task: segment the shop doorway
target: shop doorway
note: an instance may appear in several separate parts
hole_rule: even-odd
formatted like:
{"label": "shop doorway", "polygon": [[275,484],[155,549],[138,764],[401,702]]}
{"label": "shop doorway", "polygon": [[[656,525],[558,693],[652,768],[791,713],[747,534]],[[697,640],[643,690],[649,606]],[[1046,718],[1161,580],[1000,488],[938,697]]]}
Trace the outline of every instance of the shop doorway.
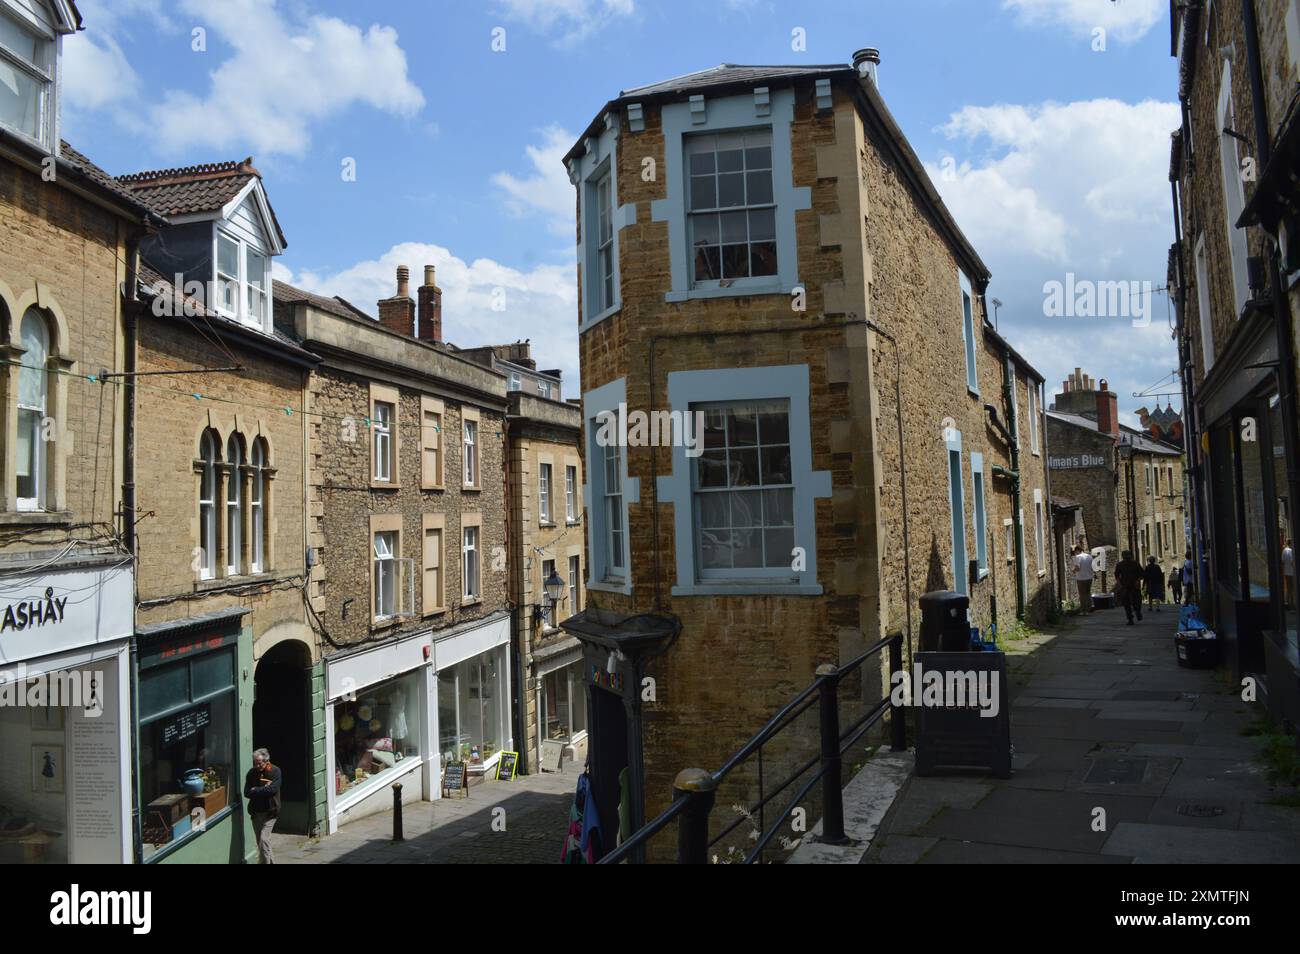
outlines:
{"label": "shop doorway", "polygon": [[258,662],[255,673],[255,693],[253,707],[253,746],[269,749],[272,761],[282,769],[281,811],[275,830],[282,833],[309,834],[312,824],[310,795],[312,773],[310,737],[311,727],[310,712],[311,656],[309,648],[302,642],[290,639],[276,644]]}

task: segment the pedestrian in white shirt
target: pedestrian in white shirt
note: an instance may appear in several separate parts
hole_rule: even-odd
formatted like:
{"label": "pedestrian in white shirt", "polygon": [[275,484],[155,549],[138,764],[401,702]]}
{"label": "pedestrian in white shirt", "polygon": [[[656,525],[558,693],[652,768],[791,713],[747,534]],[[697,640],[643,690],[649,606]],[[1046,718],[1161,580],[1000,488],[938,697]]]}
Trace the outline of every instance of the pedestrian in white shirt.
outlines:
{"label": "pedestrian in white shirt", "polygon": [[1093,566],[1093,559],[1090,553],[1080,545],[1075,546],[1073,560],[1073,573],[1077,586],[1079,598],[1080,611],[1084,613],[1090,613],[1092,609],[1091,591],[1094,573]]}

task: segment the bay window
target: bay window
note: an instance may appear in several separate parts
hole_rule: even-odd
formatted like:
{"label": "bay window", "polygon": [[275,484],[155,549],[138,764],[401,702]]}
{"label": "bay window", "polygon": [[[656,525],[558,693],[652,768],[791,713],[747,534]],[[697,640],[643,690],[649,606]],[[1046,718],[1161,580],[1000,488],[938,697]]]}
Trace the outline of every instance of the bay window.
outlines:
{"label": "bay window", "polygon": [[268,256],[263,250],[218,227],[215,239],[215,306],[217,311],[227,317],[263,331],[270,330],[270,273]]}

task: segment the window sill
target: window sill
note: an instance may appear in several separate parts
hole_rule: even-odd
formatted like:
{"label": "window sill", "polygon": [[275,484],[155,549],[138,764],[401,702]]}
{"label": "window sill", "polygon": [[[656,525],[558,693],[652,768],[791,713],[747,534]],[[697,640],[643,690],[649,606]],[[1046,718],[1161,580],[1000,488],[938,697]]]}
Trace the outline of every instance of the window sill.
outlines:
{"label": "window sill", "polygon": [[280,576],[267,572],[263,573],[240,575],[201,579],[194,582],[194,593],[206,593],[256,584],[276,582],[291,579],[291,576]]}
{"label": "window sill", "polygon": [[730,595],[745,596],[770,595],[777,596],[818,596],[823,594],[823,589],[820,584],[785,583],[756,581],[750,582],[701,581],[694,584],[684,586],[676,585],[671,588],[671,596],[726,596]]}
{"label": "window sill", "polygon": [[477,596],[472,598],[463,598],[460,604],[461,608],[469,607],[479,605],[482,603],[482,596]]}
{"label": "window sill", "polygon": [[580,325],[579,335],[594,327],[621,310],[621,301],[614,305],[603,310]]}
{"label": "window sill", "polygon": [[464,484],[461,488],[462,492],[481,492],[483,486],[479,485],[472,485]]}
{"label": "window sill", "polygon": [[0,525],[35,525],[66,524],[72,522],[73,516],[71,512],[63,511],[22,510],[0,513]]}
{"label": "window sill", "polygon": [[695,299],[709,299],[769,295],[789,295],[798,284],[787,288],[778,278],[750,284],[734,284],[728,287],[709,286],[682,290],[671,290],[664,295],[665,302],[680,302]]}
{"label": "window sill", "polygon": [[615,579],[611,580],[588,580],[585,587],[590,591],[605,592],[625,595],[632,595],[632,587],[630,582],[625,579]]}
{"label": "window sill", "polygon": [[449,607],[445,606],[441,606],[427,611],[423,613],[423,618],[429,618],[444,614],[448,611]]}
{"label": "window sill", "polygon": [[396,491],[401,489],[401,485],[399,482],[371,480],[369,485],[371,490],[386,491]]}
{"label": "window sill", "polygon": [[538,526],[542,529],[554,529],[558,526],[554,521],[540,520]]}
{"label": "window sill", "polygon": [[968,383],[967,387],[968,393],[972,396],[978,399],[981,397],[980,391],[978,389],[970,387]]}

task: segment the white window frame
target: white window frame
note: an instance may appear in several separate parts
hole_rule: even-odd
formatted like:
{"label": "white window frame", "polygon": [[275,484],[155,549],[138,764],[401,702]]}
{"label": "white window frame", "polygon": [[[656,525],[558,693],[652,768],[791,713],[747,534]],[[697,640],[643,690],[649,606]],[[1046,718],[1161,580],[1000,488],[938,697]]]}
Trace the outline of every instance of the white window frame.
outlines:
{"label": "white window frame", "polygon": [[541,462],[538,469],[539,473],[538,495],[539,503],[539,522],[544,525],[549,525],[553,523],[552,516],[552,489],[553,467],[551,463]]}
{"label": "white window frame", "polygon": [[[209,429],[202,434],[200,445],[200,459],[199,512],[200,580],[215,579],[218,524],[216,518],[217,486],[217,464],[220,458],[220,452],[215,434]],[[209,494],[204,496],[205,486]]]}
{"label": "white window frame", "polygon": [[566,523],[571,524],[576,523],[577,503],[577,467],[573,465],[565,465],[566,491]]}
{"label": "white window frame", "polygon": [[1031,453],[1036,456],[1041,456],[1039,436],[1039,385],[1031,377],[1027,382],[1029,420]]}
{"label": "white window frame", "polygon": [[266,454],[264,442],[259,437],[253,441],[250,455],[250,524],[251,528],[250,573],[263,573],[266,568],[264,515],[265,517],[266,467]]}
{"label": "white window frame", "polygon": [[[615,442],[603,448],[602,471],[606,476],[602,483],[603,493],[603,510],[605,517],[605,552],[609,555],[607,572],[610,577],[627,578],[627,513],[622,484],[626,463],[622,447]],[[613,486],[608,477],[611,469],[618,486]]]}
{"label": "white window frame", "polygon": [[1207,374],[1215,361],[1215,351],[1212,310],[1205,238],[1203,233],[1198,238],[1194,253],[1199,319],[1202,349],[1203,372]]}
{"label": "white window frame", "polygon": [[568,557],[568,587],[570,602],[569,611],[571,615],[580,612],[581,564],[581,559],[580,555],[575,554]]}
{"label": "white window frame", "polygon": [[557,610],[557,604],[553,602],[545,591],[545,581],[549,578],[551,573],[557,571],[556,559],[541,560],[541,571],[543,611],[543,629],[547,630],[556,628]]}
{"label": "white window frame", "polygon": [[537,384],[538,396],[549,400],[551,396],[551,384],[543,379],[538,379]]}
{"label": "white window frame", "polygon": [[966,545],[966,530],[965,497],[962,460],[962,434],[950,428],[945,436],[948,494],[950,516],[953,580],[953,591],[969,594],[968,563],[969,556]]}
{"label": "white window frame", "polygon": [[227,442],[227,457],[228,477],[226,483],[225,508],[226,514],[226,552],[225,571],[227,576],[238,576],[242,573],[243,511],[243,492],[241,472],[243,468],[243,455],[239,436],[232,433]]}
{"label": "white window frame", "polygon": [[481,565],[479,541],[481,526],[464,526],[462,530],[462,601],[466,603],[478,601],[481,597]]}
{"label": "white window frame", "polygon": [[972,285],[965,273],[958,269],[959,289],[962,301],[962,312],[961,316],[964,354],[966,371],[966,385],[969,392],[978,397],[980,393],[977,366],[976,321],[974,299]]}
{"label": "white window frame", "polygon": [[[613,435],[615,445],[621,438],[618,425],[618,408],[626,406],[626,378],[619,378],[582,395],[586,460],[584,494],[585,519],[589,524],[587,535],[589,551],[586,569],[586,589],[630,595],[631,549],[628,540],[630,505],[640,501],[640,479],[627,475],[628,462],[620,447],[609,448],[601,444],[602,434]],[[612,507],[622,531],[617,562],[611,555],[610,513]],[[607,496],[606,477],[612,464],[618,484],[616,495]],[[604,426],[607,416],[611,423]]]}
{"label": "white window frame", "polygon": [[[213,308],[217,313],[263,332],[269,331],[272,321],[270,278],[271,274],[271,253],[263,247],[255,244],[214,222],[212,245]],[[233,243],[236,250],[236,275],[222,272],[220,268],[220,248],[223,240]],[[249,280],[249,255],[257,256],[264,262],[263,285],[260,292]],[[235,284],[234,309],[226,307],[221,289],[224,280]],[[264,304],[263,313],[260,317],[253,315],[250,303],[254,295],[260,296]]]}
{"label": "white window frame", "polygon": [[1145,488],[1146,495],[1153,495],[1152,469],[1150,464],[1147,462],[1144,466]]}
{"label": "white window frame", "polygon": [[465,487],[477,488],[479,472],[478,461],[478,420],[463,420],[463,483]]}
{"label": "white window frame", "polygon": [[[398,549],[400,538],[397,530],[374,531],[372,538],[374,604],[371,617],[376,621],[383,621],[396,618],[398,614]],[[391,601],[390,605],[384,606],[385,593],[384,584],[387,579],[389,587],[388,594]]]}
{"label": "white window frame", "polygon": [[610,169],[606,168],[603,173],[596,175],[591,184],[593,199],[593,244],[595,269],[593,277],[592,291],[596,305],[593,313],[602,313],[612,308],[617,300],[617,272],[615,260],[617,249],[614,239],[614,179]]}
{"label": "white window frame", "polygon": [[[394,483],[394,457],[393,452],[394,425],[396,414],[396,406],[392,402],[375,400],[373,404],[372,435],[373,481],[383,483]],[[387,418],[382,412],[387,409]]]}
{"label": "white window frame", "polygon": [[509,391],[522,391],[522,379],[520,373],[516,371],[511,371],[509,375]]}
{"label": "white window frame", "polygon": [[0,5],[0,15],[22,32],[30,36],[44,55],[44,64],[29,59],[5,45],[0,45],[0,65],[7,66],[38,84],[37,105],[37,135],[33,136],[25,130],[10,126],[6,129],[28,141],[35,143],[48,153],[56,153],[56,127],[58,116],[58,87],[56,80],[59,71],[60,39],[46,27],[28,17],[23,17],[6,5]]}
{"label": "white window frame", "polygon": [[[771,125],[749,128],[711,131],[688,135],[684,140],[683,191],[688,260],[686,266],[691,288],[743,287],[748,284],[765,284],[777,280],[780,274],[781,253],[777,235],[778,221],[775,140]],[[698,221],[707,216],[717,216],[719,267],[721,273],[725,246],[743,244],[746,249],[746,275],[699,278],[695,271],[695,232]],[[695,210],[692,199],[692,156],[711,153],[714,157],[715,206]],[[717,205],[720,177],[724,174],[740,174],[745,198],[741,205],[725,206]],[[720,140],[741,138],[742,168],[738,171],[720,172],[715,168],[719,151],[735,152],[734,148],[719,150]],[[775,269],[771,274],[754,276],[751,271],[754,244],[769,244],[774,247]],[[722,238],[722,216],[729,213],[743,213],[746,221],[746,234],[744,242],[724,242]],[[757,173],[767,172],[771,194],[770,202],[748,202],[748,181],[751,171]],[[771,237],[754,239],[750,232],[750,212],[771,210],[772,232]],[[749,169],[747,153],[752,148],[767,148],[770,162],[766,168]],[[752,146],[748,140],[752,137],[756,139]],[[711,142],[713,149],[704,148]]]}
{"label": "white window frame", "polygon": [[[50,394],[50,373],[48,369],[48,360],[51,354],[52,337],[50,322],[40,310],[34,307],[24,312],[20,322],[20,340],[22,340],[22,329],[30,320],[38,330],[42,340],[43,358],[32,354],[30,349],[21,357],[16,376],[17,427],[23,428],[24,411],[29,419],[27,438],[30,442],[31,460],[31,485],[35,496],[15,498],[17,510],[24,512],[37,512],[45,510],[47,506],[51,441],[44,440],[45,423],[49,414]],[[23,373],[39,375],[39,395],[37,404],[21,404]]]}
{"label": "white window frame", "polygon": [[1240,156],[1237,139],[1222,132],[1226,128],[1235,128],[1235,111],[1232,101],[1231,61],[1224,59],[1217,110],[1218,133],[1227,236],[1234,293],[1235,317],[1240,316],[1250,295],[1247,262],[1249,251],[1246,230],[1235,225],[1245,206],[1245,195],[1241,177]]}
{"label": "white window frame", "polygon": [[1035,489],[1033,493],[1035,524],[1036,563],[1039,577],[1045,575],[1048,569],[1046,555],[1046,515],[1042,489]]}

